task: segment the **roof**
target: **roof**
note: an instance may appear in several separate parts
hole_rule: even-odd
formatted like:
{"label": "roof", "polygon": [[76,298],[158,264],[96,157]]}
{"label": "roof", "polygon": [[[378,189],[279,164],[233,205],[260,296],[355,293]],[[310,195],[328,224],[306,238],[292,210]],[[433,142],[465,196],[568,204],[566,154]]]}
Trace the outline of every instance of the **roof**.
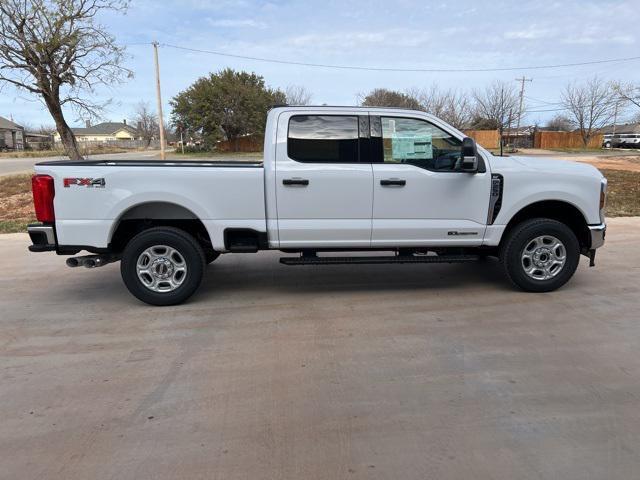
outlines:
{"label": "roof", "polygon": [[25,132],[25,136],[28,137],[36,137],[49,138],[53,135],[51,134],[43,134],[39,133]]}
{"label": "roof", "polygon": [[0,129],[15,130],[21,130],[24,128],[23,127],[5,118],[0,116]]}
{"label": "roof", "polygon": [[[623,134],[627,133],[634,134],[640,134],[640,123],[628,123],[630,124],[615,125],[615,134]],[[609,134],[613,133],[614,126],[610,125],[602,128],[601,133],[605,134]]]}
{"label": "roof", "polygon": [[530,135],[534,131],[536,127],[532,125],[533,126],[528,126],[514,127],[516,126],[509,127],[505,127],[503,132],[505,136],[508,135],[514,136],[517,135]]}
{"label": "roof", "polygon": [[126,130],[134,135],[136,133],[136,129],[127,124],[120,122],[104,122],[87,128],[72,128],[73,133],[76,135],[112,135],[116,133],[121,130]]}

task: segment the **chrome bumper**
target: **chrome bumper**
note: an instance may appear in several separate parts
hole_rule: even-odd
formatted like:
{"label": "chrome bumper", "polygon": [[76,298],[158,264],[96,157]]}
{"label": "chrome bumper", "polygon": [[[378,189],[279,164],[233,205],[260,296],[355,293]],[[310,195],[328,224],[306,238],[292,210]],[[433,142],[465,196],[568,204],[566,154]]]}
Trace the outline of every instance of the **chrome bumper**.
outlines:
{"label": "chrome bumper", "polygon": [[53,225],[31,224],[26,228],[33,244],[28,247],[31,252],[54,251],[56,250],[56,245],[54,229]]}
{"label": "chrome bumper", "polygon": [[590,233],[591,237],[591,242],[590,249],[594,250],[601,247],[604,244],[606,231],[606,224],[602,223],[601,225],[589,226]]}

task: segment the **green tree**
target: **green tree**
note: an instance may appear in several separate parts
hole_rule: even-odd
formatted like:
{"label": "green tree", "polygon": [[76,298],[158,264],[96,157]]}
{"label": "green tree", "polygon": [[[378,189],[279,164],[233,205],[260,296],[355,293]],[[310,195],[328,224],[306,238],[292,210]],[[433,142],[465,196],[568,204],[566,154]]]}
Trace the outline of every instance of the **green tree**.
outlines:
{"label": "green tree", "polygon": [[400,108],[418,110],[423,110],[422,106],[417,98],[412,95],[382,88],[378,88],[373,90],[361,98],[361,106],[378,107],[383,107]]}
{"label": "green tree", "polygon": [[187,89],[171,99],[172,113],[172,122],[190,132],[201,134],[210,148],[215,141],[224,137],[232,142],[242,135],[262,133],[265,127],[267,112],[275,104],[284,104],[286,99],[284,92],[266,87],[263,77],[254,73],[238,72],[231,69],[226,69],[199,79]]}

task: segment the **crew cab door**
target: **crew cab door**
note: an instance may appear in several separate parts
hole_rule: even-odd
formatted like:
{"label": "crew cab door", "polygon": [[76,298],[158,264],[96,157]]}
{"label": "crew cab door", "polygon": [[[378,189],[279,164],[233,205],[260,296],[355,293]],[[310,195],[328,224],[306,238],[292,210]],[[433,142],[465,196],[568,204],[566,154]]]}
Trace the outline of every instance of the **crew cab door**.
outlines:
{"label": "crew cab door", "polygon": [[361,160],[360,130],[368,136],[369,129],[368,116],[360,116],[355,112],[341,110],[334,113],[324,112],[316,114],[310,111],[283,112],[278,119],[275,171],[279,248],[304,247],[369,247],[371,240],[371,220],[373,185],[372,164]]}
{"label": "crew cab door", "polygon": [[456,170],[456,162],[461,156],[461,140],[425,119],[381,115],[371,117],[371,128],[372,145],[377,145],[379,159],[373,164],[374,182],[374,192],[372,246],[479,246],[483,241],[488,213],[491,178],[484,161],[480,161],[479,173],[469,173]]}

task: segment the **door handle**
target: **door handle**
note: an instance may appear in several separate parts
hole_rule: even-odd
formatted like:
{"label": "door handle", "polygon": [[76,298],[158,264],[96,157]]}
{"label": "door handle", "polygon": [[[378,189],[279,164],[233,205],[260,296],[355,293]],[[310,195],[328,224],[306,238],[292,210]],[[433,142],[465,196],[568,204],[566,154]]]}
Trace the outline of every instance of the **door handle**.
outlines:
{"label": "door handle", "polygon": [[283,179],[282,183],[286,186],[293,186],[297,185],[302,186],[308,186],[309,184],[309,180],[307,179],[293,178],[289,179]]}
{"label": "door handle", "polygon": [[384,180],[380,180],[380,185],[383,186],[401,186],[401,187],[406,185],[406,180],[400,179],[382,179]]}

